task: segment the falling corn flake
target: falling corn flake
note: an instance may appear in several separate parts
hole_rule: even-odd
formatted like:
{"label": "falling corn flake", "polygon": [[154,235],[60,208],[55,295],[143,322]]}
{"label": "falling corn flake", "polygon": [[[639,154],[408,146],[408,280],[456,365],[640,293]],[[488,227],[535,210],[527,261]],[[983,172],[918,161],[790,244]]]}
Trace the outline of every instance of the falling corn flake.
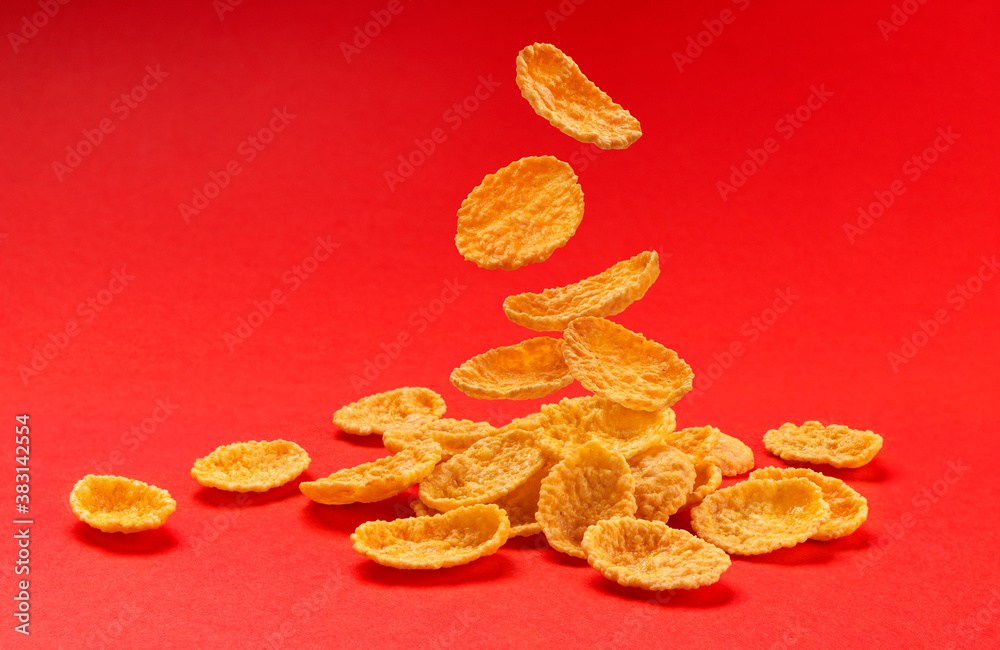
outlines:
{"label": "falling corn flake", "polygon": [[438,393],[426,388],[404,387],[385,392],[367,396],[340,409],[333,415],[333,424],[346,433],[358,435],[381,434],[388,427],[401,422],[407,417],[414,414],[425,414],[440,418],[447,409],[443,399]]}
{"label": "falling corn flake", "polygon": [[786,461],[800,461],[818,464],[828,464],[837,468],[858,468],[870,462],[882,447],[883,441],[882,437],[870,431],[855,430],[841,425],[824,426],[816,421],[807,421],[801,427],[787,422],[776,430],[769,430],[763,439],[766,450]]}
{"label": "falling corn flake", "polygon": [[831,516],[830,506],[823,500],[821,488],[804,477],[778,480],[764,479],[748,480],[710,494],[698,505],[691,509],[691,526],[697,535],[731,554],[744,555],[755,555],[767,553],[783,547],[791,547],[812,537]]}
{"label": "falling corn flake", "polygon": [[471,358],[453,371],[450,377],[451,383],[461,391],[477,399],[508,399],[523,400],[543,397],[568,385],[573,381],[562,355],[560,339],[548,337],[536,337],[511,346],[498,347]]}
{"label": "falling corn flake", "polygon": [[565,245],[575,232],[582,219],[584,211],[583,193],[576,175],[568,164],[550,156],[522,158],[487,176],[464,200],[458,212],[456,246],[465,259],[487,269],[513,270],[527,264],[545,261],[557,249]]}
{"label": "falling corn flake", "polygon": [[359,525],[351,537],[355,551],[381,565],[401,569],[437,569],[465,564],[496,552],[508,539],[510,528],[509,520],[503,510],[494,504],[463,507],[438,515],[403,518],[392,521],[370,521]]}
{"label": "falling corn flake", "polygon": [[440,511],[447,511],[464,506],[493,502],[508,494],[526,481],[543,466],[545,460],[542,453],[535,444],[534,436],[527,432],[515,430],[485,438],[475,443],[462,453],[437,466],[434,471],[420,482],[419,497],[422,502]]}
{"label": "falling corn flake", "polygon": [[297,443],[282,440],[268,441],[252,441],[220,446],[211,453],[195,461],[190,473],[201,485],[228,491],[245,492],[262,492],[284,485],[298,477],[310,465],[310,457]]}
{"label": "falling corn flake", "polygon": [[866,521],[868,513],[867,500],[843,481],[806,468],[789,468],[767,467],[753,471],[748,479],[769,479],[806,478],[822,489],[822,497],[831,508],[831,517],[811,536],[813,540],[825,541],[839,538],[851,534]]}
{"label": "falling corn flake", "polygon": [[673,351],[617,324],[602,318],[585,317],[574,320],[564,332],[563,353],[571,374],[586,388],[596,394],[635,410],[654,411],[671,406],[692,388],[693,373],[690,367]]}
{"label": "falling corn flake", "polygon": [[591,143],[603,149],[625,149],[642,135],[640,124],[629,112],[614,102],[582,73],[576,63],[559,49],[550,44],[535,43],[521,50],[516,61],[516,82],[523,96],[531,105],[535,112],[561,131],[579,141]]}
{"label": "falling corn flake", "polygon": [[583,559],[585,554],[581,544],[586,529],[599,521],[616,516],[632,517],[635,513],[634,480],[629,466],[622,454],[608,450],[598,441],[594,440],[576,449],[570,457],[557,464],[542,482],[536,518],[552,549]]}
{"label": "falling corn flake", "polygon": [[654,251],[646,251],[630,259],[619,262],[603,272],[570,285],[545,290],[540,294],[524,293],[507,297],[502,304],[508,318],[513,322],[536,331],[563,331],[574,319],[587,316],[598,317],[612,316],[621,312],[631,304],[642,298],[659,275],[658,253]]}
{"label": "falling corn flake", "polygon": [[595,523],[587,529],[582,542],[588,563],[608,579],[622,585],[650,590],[691,589],[715,583],[732,563],[726,552],[686,531],[672,528],[660,521],[648,521],[622,517],[615,517]]}
{"label": "falling corn flake", "polygon": [[87,475],[75,484],[70,496],[70,502],[73,512],[81,521],[104,532],[132,533],[159,528],[176,508],[176,502],[166,490],[139,481],[118,476],[102,475]]}
{"label": "falling corn flake", "polygon": [[376,502],[392,497],[420,481],[431,473],[441,458],[441,446],[432,440],[421,440],[393,455],[368,463],[338,471],[325,478],[299,484],[300,491],[312,500],[322,504],[335,505]]}

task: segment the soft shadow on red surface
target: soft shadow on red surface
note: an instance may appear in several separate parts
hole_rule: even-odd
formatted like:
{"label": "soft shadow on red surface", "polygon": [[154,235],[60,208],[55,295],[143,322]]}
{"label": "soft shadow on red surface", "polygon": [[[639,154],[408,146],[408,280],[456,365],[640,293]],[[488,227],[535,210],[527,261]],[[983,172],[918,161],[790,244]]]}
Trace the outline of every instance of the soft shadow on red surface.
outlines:
{"label": "soft shadow on red surface", "polygon": [[361,435],[348,434],[338,429],[334,435],[337,440],[347,442],[355,446],[373,448],[384,448],[382,438],[379,434]]}
{"label": "soft shadow on red surface", "polygon": [[898,473],[888,469],[879,458],[875,458],[869,463],[859,468],[850,469],[845,467],[840,469],[827,465],[817,465],[809,463],[787,462],[789,467],[805,467],[829,476],[843,480],[850,485],[854,482],[877,483],[896,478]]}
{"label": "soft shadow on red surface", "polygon": [[577,558],[560,552],[553,549],[551,549],[545,553],[546,559],[559,566],[574,567],[588,567],[589,565],[585,559],[581,558]]}
{"label": "soft shadow on red surface", "polygon": [[359,579],[394,586],[426,587],[454,585],[495,581],[512,577],[515,573],[512,562],[499,553],[473,561],[468,564],[435,570],[402,570],[383,566],[371,561],[364,562],[354,570]]}
{"label": "soft shadow on red surface", "polygon": [[352,533],[359,525],[368,521],[379,520],[390,521],[401,517],[414,515],[407,505],[396,500],[387,500],[373,504],[325,505],[314,502],[310,502],[303,510],[303,518],[306,524],[312,528],[327,530],[333,530]]}
{"label": "soft shadow on red surface", "polygon": [[732,556],[733,562],[742,561],[758,564],[791,565],[814,565],[825,564],[833,561],[836,555],[836,551],[824,542],[804,542],[790,548],[782,548],[765,554],[753,556]]}
{"label": "soft shadow on red surface", "polygon": [[113,553],[124,555],[155,555],[169,552],[178,546],[178,540],[170,530],[162,528],[134,533],[106,533],[96,529],[83,522],[77,522],[72,530],[74,538],[91,546]]}
{"label": "soft shadow on red surface", "polygon": [[[286,499],[301,494],[298,487],[299,481],[295,481],[261,493],[252,492],[242,493],[230,492],[213,488],[203,487],[194,495],[196,500],[202,504],[214,507],[251,507],[265,505]],[[309,476],[303,475],[303,480],[311,480]]]}
{"label": "soft shadow on red surface", "polygon": [[659,592],[648,591],[638,588],[623,586],[606,578],[598,573],[590,578],[591,585],[596,589],[610,595],[636,602],[644,602],[665,607],[682,607],[701,608],[720,607],[731,603],[738,599],[738,593],[723,581],[696,589],[688,590],[670,590]]}
{"label": "soft shadow on red surface", "polygon": [[520,551],[536,551],[550,548],[546,538],[542,532],[534,535],[521,537],[515,537],[508,539],[504,547],[505,549]]}

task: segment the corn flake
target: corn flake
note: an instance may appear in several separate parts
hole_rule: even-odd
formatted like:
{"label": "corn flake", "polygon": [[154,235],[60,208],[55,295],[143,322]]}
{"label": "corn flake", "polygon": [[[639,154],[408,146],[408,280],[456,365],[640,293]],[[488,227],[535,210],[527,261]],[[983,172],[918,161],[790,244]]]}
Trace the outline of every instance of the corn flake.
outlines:
{"label": "corn flake", "polygon": [[505,512],[494,504],[463,507],[439,515],[404,518],[391,521],[370,521],[359,525],[351,537],[355,551],[381,565],[402,569],[437,569],[465,564],[496,552],[508,540],[510,525]]}
{"label": "corn flake", "polygon": [[831,516],[830,506],[823,500],[821,488],[805,478],[792,478],[779,480],[763,479],[748,480],[710,494],[702,502],[691,510],[691,525],[697,535],[731,554],[752,555],[767,553],[783,547],[791,547],[812,537]]}
{"label": "corn flake", "polygon": [[81,521],[104,532],[132,533],[159,528],[176,509],[176,502],[166,490],[138,481],[118,476],[102,475],[87,475],[75,484],[70,496],[70,501],[73,512]]}
{"label": "corn flake", "polygon": [[322,504],[335,505],[376,502],[392,497],[420,481],[431,473],[441,457],[441,447],[432,440],[419,440],[396,454],[354,467],[343,469],[325,478],[299,484],[300,491],[312,500]]}
{"label": "corn flake", "polygon": [[487,269],[513,270],[527,264],[546,261],[556,249],[565,245],[575,232],[582,219],[584,211],[583,193],[576,175],[568,164],[550,156],[523,158],[485,177],[463,202],[458,212],[456,246],[465,259]]}
{"label": "corn flake", "polygon": [[666,443],[676,447],[690,456],[696,464],[709,456],[720,440],[721,432],[716,428],[709,426],[703,427],[692,427],[673,431],[666,436]]}
{"label": "corn flake", "polygon": [[547,463],[522,484],[495,502],[499,506],[505,511],[510,521],[511,528],[510,537],[527,536],[533,535],[541,532],[541,528],[535,518],[538,506],[541,483],[551,470],[552,465]]}
{"label": "corn flake", "polygon": [[201,485],[228,491],[245,492],[262,492],[284,485],[298,477],[310,464],[310,456],[297,443],[281,440],[268,441],[252,441],[220,446],[208,455],[195,461],[191,474]]}
{"label": "corn flake", "polygon": [[715,583],[731,564],[731,559],[724,551],[686,531],[672,528],[660,521],[648,521],[622,517],[615,517],[595,523],[587,529],[582,542],[588,563],[608,579],[622,585],[650,590],[691,589]]}
{"label": "corn flake", "polygon": [[692,388],[693,373],[690,367],[671,350],[606,319],[589,317],[575,319],[564,332],[563,353],[571,374],[592,392],[631,409],[647,411],[655,411],[671,406]]}
{"label": "corn flake", "polygon": [[609,449],[623,454],[627,459],[655,445],[663,443],[667,435],[673,431],[676,424],[674,412],[669,408],[654,412],[632,410],[597,395],[563,399],[559,403],[543,405],[540,410],[546,421],[537,425],[537,438],[540,444],[551,456],[561,460],[567,457],[578,447],[592,440],[598,440]]}
{"label": "corn flake", "polygon": [[605,317],[620,313],[632,303],[642,298],[660,274],[657,251],[646,251],[630,259],[619,262],[602,273],[589,277],[574,284],[545,290],[540,294],[524,293],[507,297],[503,303],[505,314],[513,322],[536,331],[563,331],[573,319],[586,316]]}
{"label": "corn flake", "polygon": [[718,466],[708,460],[703,460],[695,463],[694,467],[696,472],[694,484],[691,492],[687,496],[686,503],[689,505],[694,505],[702,502],[705,497],[715,492],[721,485],[723,476]]}
{"label": "corn flake", "polygon": [[882,437],[870,431],[855,430],[841,425],[824,426],[816,421],[807,421],[800,427],[790,423],[783,424],[779,429],[768,431],[763,438],[766,449],[773,454],[787,461],[802,461],[817,464],[828,464],[837,468],[858,468],[870,462],[882,447],[883,441]]}
{"label": "corn flake", "polygon": [[636,518],[666,522],[671,516],[687,503],[688,495],[694,490],[696,473],[695,467],[689,456],[676,448],[668,445],[658,445],[628,460],[635,482],[634,492],[637,505]]}
{"label": "corn flake", "polygon": [[789,468],[767,467],[753,471],[748,479],[767,479],[806,478],[821,488],[824,501],[831,507],[831,517],[811,536],[813,540],[826,541],[849,535],[859,528],[867,519],[868,511],[867,500],[841,480],[806,468]]}
{"label": "corn flake", "polygon": [[475,442],[485,437],[495,434],[499,431],[488,423],[446,418],[435,418],[428,415],[416,414],[408,417],[401,423],[389,426],[382,435],[383,443],[386,448],[394,453],[401,451],[418,440],[433,440],[442,446],[442,460],[446,460],[454,455],[464,451]]}
{"label": "corn flake", "polygon": [[620,453],[608,450],[598,441],[594,440],[580,447],[568,458],[557,464],[542,482],[536,519],[553,549],[580,558],[586,557],[581,542],[588,527],[602,520],[617,516],[634,516],[637,507],[633,492],[634,480],[627,462]]}
{"label": "corn flake", "polygon": [[754,466],[754,460],[753,451],[745,443],[734,437],[721,432],[718,441],[706,458],[715,464],[720,470],[723,476],[736,476],[750,471]]}
{"label": "corn flake", "polygon": [[474,398],[483,399],[534,399],[542,397],[569,385],[573,381],[562,355],[560,339],[548,337],[536,337],[511,346],[495,348],[468,360],[451,373],[450,380],[455,387]]}
{"label": "corn flake", "polygon": [[368,435],[374,433],[383,433],[387,427],[402,422],[407,417],[414,414],[426,414],[440,418],[447,409],[443,399],[438,393],[426,388],[404,387],[368,396],[341,408],[333,415],[333,424],[346,433],[358,435]]}
{"label": "corn flake", "polygon": [[420,482],[419,497],[422,502],[440,511],[447,511],[469,505],[493,502],[508,494],[526,481],[544,465],[544,456],[535,444],[534,436],[527,432],[514,430],[505,433],[487,437],[475,443],[468,449],[436,467],[433,472]]}
{"label": "corn flake", "polygon": [[523,96],[531,105],[535,112],[561,131],[579,141],[591,143],[603,149],[625,149],[642,135],[640,124],[629,112],[617,104],[586,77],[571,58],[551,44],[536,43],[522,49],[516,60],[516,82]]}

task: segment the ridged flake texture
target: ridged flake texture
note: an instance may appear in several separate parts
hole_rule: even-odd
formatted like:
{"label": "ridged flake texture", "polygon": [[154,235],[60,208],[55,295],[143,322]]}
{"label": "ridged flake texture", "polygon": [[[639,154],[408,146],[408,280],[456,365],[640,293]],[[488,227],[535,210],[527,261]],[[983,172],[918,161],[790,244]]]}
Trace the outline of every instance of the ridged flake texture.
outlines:
{"label": "ridged flake texture", "polygon": [[634,410],[655,411],[671,406],[692,388],[693,371],[675,352],[620,325],[602,318],[585,317],[574,320],[564,332],[563,354],[571,374],[586,388],[596,394]]}
{"label": "ridged flake texture", "polygon": [[596,440],[580,447],[568,458],[555,465],[547,477],[542,481],[536,518],[551,547],[556,550],[575,557],[584,558],[585,554],[582,544],[584,534],[588,527],[602,520],[618,516],[632,517],[637,507],[633,492],[634,480],[629,466],[622,454],[611,451]]}
{"label": "ridged flake texture", "polygon": [[702,427],[691,427],[674,431],[666,436],[666,442],[687,454],[697,463],[708,457],[720,440],[721,433],[717,428],[709,426]]}
{"label": "ridged flake texture", "polygon": [[715,583],[731,564],[731,559],[724,551],[686,531],[672,528],[659,521],[647,521],[622,517],[616,517],[591,525],[585,533],[582,544],[589,564],[607,578],[621,585],[649,590],[692,589]]}
{"label": "ridged flake texture", "polygon": [[361,524],[350,537],[355,551],[381,565],[402,569],[437,569],[465,564],[496,552],[508,540],[510,525],[505,512],[496,505],[474,505],[453,510],[444,514],[404,518],[391,521],[371,521]]}
{"label": "ridged flake texture", "polygon": [[555,404],[546,404],[541,407],[538,421],[529,421],[528,427],[535,432],[538,442],[549,455],[560,460],[570,456],[578,447],[597,439],[609,449],[622,453],[626,459],[664,442],[665,438],[673,431],[676,423],[674,412],[668,408],[653,412],[633,410],[599,396],[587,396],[575,398],[566,398]]}
{"label": "ridged flake texture", "polygon": [[440,511],[447,511],[468,505],[490,503],[508,494],[526,481],[544,465],[544,456],[535,444],[534,436],[527,432],[514,430],[485,438],[475,443],[466,451],[437,466],[420,484],[419,497],[422,502]]}
{"label": "ridged flake texture", "polygon": [[81,521],[104,532],[132,533],[159,528],[176,509],[176,502],[166,490],[138,481],[119,476],[103,475],[87,475],[75,484],[70,496],[71,509]]}
{"label": "ridged flake texture", "polygon": [[867,500],[843,481],[837,478],[828,476],[807,468],[789,468],[767,467],[753,471],[748,479],[767,479],[806,478],[821,488],[824,501],[830,506],[831,516],[810,539],[824,541],[835,539],[851,534],[866,521],[868,513]]}
{"label": "ridged flake texture", "polygon": [[393,455],[368,463],[338,471],[325,478],[299,484],[300,491],[315,502],[328,505],[340,505],[354,503],[371,503],[392,497],[420,481],[431,473],[441,458],[441,446],[432,440],[421,440]]}
{"label": "ridged flake texture", "polygon": [[461,453],[478,440],[495,434],[499,431],[488,423],[435,417],[422,414],[408,416],[403,422],[388,426],[382,435],[383,445],[389,450],[395,453],[420,440],[433,440],[442,446],[442,460],[446,460],[456,454]]}
{"label": "ridged flake texture", "polygon": [[613,316],[625,310],[629,305],[643,297],[660,273],[657,251],[646,251],[630,259],[619,262],[603,272],[567,286],[546,289],[540,293],[524,293],[507,297],[502,304],[505,314],[513,322],[535,331],[563,331],[574,319],[587,316],[598,317]]}
{"label": "ridged flake texture", "polygon": [[543,336],[529,339],[515,345],[495,348],[469,359],[451,373],[450,380],[455,387],[472,397],[479,399],[507,399],[520,400],[541,398],[566,386],[573,381],[562,355],[560,339]]}
{"label": "ridged flake texture", "polygon": [[763,437],[765,448],[773,454],[787,461],[799,461],[817,464],[828,464],[837,468],[858,468],[870,462],[882,447],[883,441],[882,437],[870,431],[855,430],[841,425],[833,425],[825,426],[817,421],[807,421],[801,427],[787,422],[776,430],[770,430]]}
{"label": "ridged flake texture", "polygon": [[382,434],[388,426],[400,423],[407,417],[414,414],[426,414],[435,417],[442,417],[446,410],[445,402],[439,394],[427,388],[413,387],[401,388],[367,396],[340,409],[333,415],[333,423],[344,432],[357,435]]}
{"label": "ridged flake texture", "polygon": [[784,547],[790,547],[807,540],[831,517],[830,506],[823,500],[821,488],[805,478],[792,478],[780,480],[760,479],[745,481],[715,492],[707,497],[691,510],[691,525],[697,535],[731,554],[746,555],[764,554]]}
{"label": "ridged flake texture", "polygon": [[696,473],[694,465],[690,457],[676,448],[668,445],[658,445],[628,460],[635,482],[634,492],[637,505],[636,518],[666,522],[671,516],[687,503],[688,496],[694,488]]}
{"label": "ridged flake texture", "polygon": [[723,476],[718,466],[709,460],[704,460],[695,462],[695,478],[694,485],[691,492],[687,496],[687,505],[694,505],[702,502],[705,497],[715,492],[721,485]]}
{"label": "ridged flake texture", "polygon": [[310,464],[310,457],[297,443],[283,440],[242,442],[218,447],[211,453],[195,461],[190,473],[201,485],[228,491],[245,492],[262,492],[284,485],[298,477]]}
{"label": "ridged flake texture", "polygon": [[707,459],[715,464],[724,476],[730,477],[739,475],[748,472],[753,469],[755,463],[753,453],[750,447],[737,438],[720,432],[719,439],[712,451],[708,454]]}
{"label": "ridged flake texture", "polygon": [[456,246],[465,259],[484,269],[514,270],[527,264],[546,261],[556,249],[565,245],[573,235],[582,220],[584,212],[583,194],[576,175],[568,164],[550,156],[522,158],[487,176],[464,200],[458,212]]}
{"label": "ridged flake texture", "polygon": [[593,144],[603,149],[625,149],[642,135],[640,124],[628,111],[613,101],[581,72],[576,63],[568,56],[551,44],[534,43],[519,52],[516,62],[516,82],[522,94],[538,115],[544,118],[561,131],[579,141]]}

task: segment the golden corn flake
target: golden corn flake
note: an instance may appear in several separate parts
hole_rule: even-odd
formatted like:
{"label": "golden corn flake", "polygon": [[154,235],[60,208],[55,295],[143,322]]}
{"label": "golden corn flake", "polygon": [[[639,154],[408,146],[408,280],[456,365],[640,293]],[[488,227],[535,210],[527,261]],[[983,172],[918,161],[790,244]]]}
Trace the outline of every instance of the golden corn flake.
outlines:
{"label": "golden corn flake", "polygon": [[870,431],[853,430],[845,426],[837,425],[824,426],[816,421],[807,421],[800,427],[790,423],[783,424],[779,429],[768,431],[764,436],[764,445],[769,452],[787,461],[801,461],[819,464],[828,464],[838,468],[858,468],[870,462],[882,447],[883,441],[882,437]]}
{"label": "golden corn flake", "polygon": [[310,464],[310,456],[296,443],[282,440],[269,441],[253,441],[220,446],[208,455],[195,461],[191,474],[201,485],[235,492],[263,492],[285,484],[297,478]]}
{"label": "golden corn flake", "polygon": [[488,176],[469,194],[458,211],[456,246],[465,259],[487,269],[513,270],[527,264],[545,261],[556,249],[565,245],[575,232],[582,219],[584,211],[583,193],[576,175],[568,164],[550,156],[522,158]]}
{"label": "golden corn flake", "polygon": [[754,466],[754,458],[752,450],[744,443],[735,437],[720,432],[718,442],[706,458],[715,464],[720,470],[723,476],[736,476],[750,471]]}
{"label": "golden corn flake", "polygon": [[712,462],[708,460],[703,460],[695,463],[695,478],[694,485],[691,492],[687,495],[686,502],[689,505],[694,505],[702,502],[705,497],[715,492],[721,485],[723,476],[718,467]]}
{"label": "golden corn flake", "polygon": [[299,484],[300,491],[314,501],[322,504],[335,505],[376,502],[392,497],[420,481],[431,473],[441,457],[441,447],[432,440],[419,440],[396,454],[354,467],[341,470],[325,478]]}
{"label": "golden corn flake", "polygon": [[647,411],[655,411],[671,406],[692,388],[693,373],[690,367],[671,350],[617,324],[602,318],[584,317],[573,321],[564,332],[563,353],[572,376],[592,392],[631,409]]}
{"label": "golden corn flake", "polygon": [[475,442],[499,431],[488,423],[446,418],[437,418],[427,415],[418,414],[407,417],[402,423],[389,426],[382,435],[384,447],[393,452],[398,452],[418,440],[433,440],[442,446],[442,460],[446,460],[456,454],[464,451]]}
{"label": "golden corn flake", "polygon": [[767,553],[782,547],[791,547],[812,537],[831,516],[830,506],[822,498],[822,489],[804,477],[779,480],[763,479],[748,480],[710,494],[702,502],[691,510],[691,525],[697,535],[731,554],[752,555]]}
{"label": "golden corn flake", "polygon": [[138,481],[118,476],[98,475],[87,475],[75,484],[70,496],[72,511],[81,521],[104,532],[115,532],[130,533],[159,528],[176,508],[176,503],[166,490]]}
{"label": "golden corn flake", "polygon": [[789,468],[767,467],[753,471],[748,479],[769,479],[806,478],[821,488],[823,498],[831,508],[831,516],[810,539],[824,541],[831,540],[851,534],[863,524],[867,518],[868,512],[867,500],[841,480],[806,468]]}
{"label": "golden corn flake", "polygon": [[411,500],[409,506],[414,512],[416,516],[434,516],[442,513],[430,507],[418,500]]}
{"label": "golden corn flake", "polygon": [[666,443],[676,447],[690,456],[696,463],[708,457],[720,440],[721,432],[712,426],[686,428],[666,435]]}
{"label": "golden corn flake", "polygon": [[637,505],[636,518],[666,522],[671,516],[687,503],[688,496],[694,488],[696,473],[694,465],[689,456],[676,448],[668,445],[658,445],[628,460],[635,482],[634,492]]}
{"label": "golden corn flake", "polygon": [[657,251],[646,251],[630,259],[622,261],[601,273],[571,285],[544,290],[541,294],[527,293],[509,296],[503,302],[504,311],[510,320],[529,329],[540,331],[563,331],[574,319],[586,316],[605,317],[620,313],[632,303],[642,298],[660,274]]}
{"label": "golden corn flake", "polygon": [[475,443],[468,449],[436,467],[433,472],[420,482],[419,497],[422,502],[440,511],[447,511],[469,505],[493,502],[506,495],[522,484],[544,465],[543,453],[536,447],[533,435],[527,432],[515,430],[485,438]]}
{"label": "golden corn flake", "polygon": [[370,521],[359,525],[351,537],[355,551],[381,565],[402,569],[437,569],[464,564],[495,553],[508,539],[510,527],[506,514],[498,506],[490,504],[462,507],[440,515],[403,518],[392,521]]}
{"label": "golden corn flake", "polygon": [[511,526],[510,537],[527,536],[533,535],[541,532],[541,528],[535,518],[538,506],[541,483],[551,470],[552,465],[546,463],[542,468],[534,473],[529,479],[506,495],[494,502],[503,509],[508,516]]}
{"label": "golden corn flake", "polygon": [[384,432],[387,427],[401,422],[407,417],[414,414],[426,414],[440,418],[447,409],[443,399],[438,393],[426,388],[405,387],[368,396],[341,408],[333,415],[333,424],[346,433],[361,435]]}
{"label": "golden corn flake", "polygon": [[557,464],[542,482],[536,519],[553,549],[582,559],[586,555],[581,544],[586,529],[599,521],[616,516],[633,517],[637,507],[633,492],[634,480],[629,466],[622,454],[608,450],[598,441],[594,440],[576,449],[572,456]]}
{"label": "golden corn flake", "polygon": [[591,143],[603,149],[625,149],[642,135],[640,124],[629,112],[617,104],[586,77],[571,58],[551,44],[536,43],[522,49],[516,60],[516,82],[523,96],[531,105],[535,112],[561,131],[579,141]]}
{"label": "golden corn flake", "polygon": [[686,531],[672,528],[660,521],[648,521],[622,517],[615,517],[594,524],[587,529],[582,542],[588,563],[608,579],[622,585],[650,590],[691,589],[715,583],[731,564],[731,559],[724,551]]}
{"label": "golden corn flake", "polygon": [[561,460],[567,457],[578,447],[594,439],[598,440],[611,450],[621,452],[627,459],[655,445],[663,443],[666,436],[673,431],[676,423],[674,412],[669,408],[654,412],[632,410],[597,395],[563,399],[559,403],[543,405],[540,411],[548,421],[538,426],[537,435],[540,445],[554,457]]}
{"label": "golden corn flake", "polygon": [[562,355],[560,339],[548,337],[536,337],[511,346],[494,348],[467,361],[451,373],[450,379],[452,384],[461,391],[477,399],[536,399],[561,389],[573,381]]}

